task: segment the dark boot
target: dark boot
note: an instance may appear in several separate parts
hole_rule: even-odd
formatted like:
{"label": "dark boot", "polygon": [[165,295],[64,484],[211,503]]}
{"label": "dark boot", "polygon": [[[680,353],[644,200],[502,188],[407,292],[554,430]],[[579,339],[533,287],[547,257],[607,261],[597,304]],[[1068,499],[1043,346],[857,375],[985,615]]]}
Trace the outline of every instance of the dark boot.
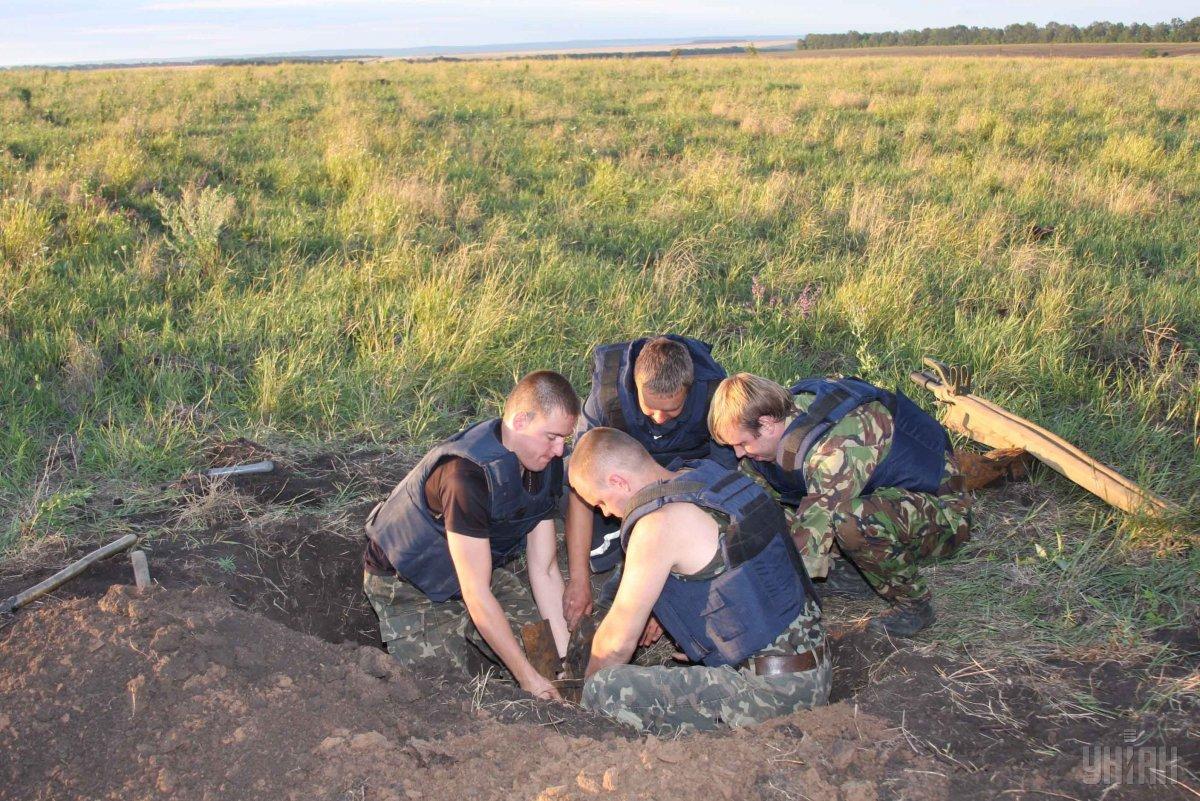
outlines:
{"label": "dark boot", "polygon": [[875,593],[866,580],[854,566],[845,559],[833,559],[826,579],[816,585],[819,594],[823,596],[841,596],[865,598],[873,596]]}
{"label": "dark boot", "polygon": [[936,618],[930,598],[926,597],[916,601],[901,602],[871,620],[869,626],[872,630],[893,637],[908,638],[931,625]]}

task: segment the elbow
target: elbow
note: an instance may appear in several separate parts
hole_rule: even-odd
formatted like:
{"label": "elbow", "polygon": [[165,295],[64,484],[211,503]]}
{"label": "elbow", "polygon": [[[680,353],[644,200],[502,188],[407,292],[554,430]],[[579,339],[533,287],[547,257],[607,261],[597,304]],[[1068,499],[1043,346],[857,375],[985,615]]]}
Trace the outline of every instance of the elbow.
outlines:
{"label": "elbow", "polygon": [[636,646],[636,639],[626,643],[627,638],[604,631],[598,631],[593,641],[592,648],[592,660],[598,660],[604,663],[625,662]]}

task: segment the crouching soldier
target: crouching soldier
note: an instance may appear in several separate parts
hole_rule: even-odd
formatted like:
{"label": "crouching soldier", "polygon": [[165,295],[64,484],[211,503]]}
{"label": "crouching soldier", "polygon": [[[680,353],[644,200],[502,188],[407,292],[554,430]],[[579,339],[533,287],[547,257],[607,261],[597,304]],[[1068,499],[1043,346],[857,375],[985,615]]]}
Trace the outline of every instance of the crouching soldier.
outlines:
{"label": "crouching soldier", "polygon": [[[556,535],[553,520],[563,494],[563,449],[579,414],[579,399],[568,381],[556,372],[542,371],[524,376],[507,397],[502,417],[475,424],[432,449],[367,518],[364,590],[378,617],[382,639],[389,652],[405,663],[428,658],[466,670],[481,655],[503,664],[524,690],[541,698],[558,698],[558,692],[529,663],[510,626],[549,619],[560,654],[565,653],[567,634],[562,608],[563,583],[556,559]],[[532,598],[517,576],[502,566],[526,550]]]}
{"label": "crouching soldier", "polygon": [[779,495],[780,501],[796,509],[791,533],[814,578],[830,570],[830,553],[834,542],[853,567],[836,560],[823,591],[865,589],[857,571],[893,607],[870,623],[873,628],[893,636],[911,636],[934,622],[930,591],[918,568],[918,561],[952,554],[970,535],[969,503],[944,428],[901,393],[890,393],[858,379],[809,378],[788,390],[769,380],[743,372],[724,380],[713,397],[708,423],[715,439],[731,446]]}
{"label": "crouching soldier", "polygon": [[[574,452],[570,478],[573,490],[605,512],[623,518],[620,539],[626,552],[623,575],[613,605],[595,635],[583,693],[583,706],[657,735],[753,724],[797,710],[828,702],[831,670],[817,597],[789,535],[782,508],[753,479],[709,460],[694,462],[675,472],[662,467],[632,437],[611,428],[597,428],[585,434]],[[682,667],[628,665],[651,611],[694,665]]]}
{"label": "crouching soldier", "polygon": [[[622,430],[641,443],[655,461],[664,466],[678,459],[712,458],[734,467],[737,461],[731,449],[713,443],[707,425],[709,399],[727,372],[711,357],[711,345],[675,334],[596,347],[591,388],[576,430],[577,436],[600,425]],[[592,577],[611,572],[622,558],[618,540],[618,521],[591,508],[573,492],[567,502],[566,537],[570,578],[564,599],[567,622],[573,630],[580,616],[593,610]],[[601,592],[601,606],[610,604],[619,576],[612,573]]]}

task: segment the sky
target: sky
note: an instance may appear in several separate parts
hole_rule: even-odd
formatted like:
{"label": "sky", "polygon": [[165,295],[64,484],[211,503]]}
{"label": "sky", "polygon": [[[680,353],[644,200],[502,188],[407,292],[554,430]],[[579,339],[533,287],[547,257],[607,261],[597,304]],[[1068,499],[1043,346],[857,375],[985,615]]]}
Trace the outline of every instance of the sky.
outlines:
{"label": "sky", "polygon": [[476,45],[579,40],[722,36],[796,36],[814,32],[871,31],[956,25],[1001,26],[1015,22],[1086,24],[1093,21],[1158,22],[1200,14],[1195,0],[1090,3],[1061,0],[1017,0],[1010,2],[855,0],[848,2],[806,3],[771,0],[355,0],[0,0],[0,66],[169,58],[195,58],[331,50]]}

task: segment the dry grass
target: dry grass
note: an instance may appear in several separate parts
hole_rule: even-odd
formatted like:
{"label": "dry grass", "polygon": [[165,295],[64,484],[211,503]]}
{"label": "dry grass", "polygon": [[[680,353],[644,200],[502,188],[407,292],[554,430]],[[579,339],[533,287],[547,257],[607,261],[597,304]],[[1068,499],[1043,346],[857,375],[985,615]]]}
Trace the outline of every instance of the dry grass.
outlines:
{"label": "dry grass", "polygon": [[845,109],[866,109],[870,104],[871,100],[870,96],[862,92],[850,91],[842,89],[837,89],[829,93],[828,100],[828,105],[834,108]]}

